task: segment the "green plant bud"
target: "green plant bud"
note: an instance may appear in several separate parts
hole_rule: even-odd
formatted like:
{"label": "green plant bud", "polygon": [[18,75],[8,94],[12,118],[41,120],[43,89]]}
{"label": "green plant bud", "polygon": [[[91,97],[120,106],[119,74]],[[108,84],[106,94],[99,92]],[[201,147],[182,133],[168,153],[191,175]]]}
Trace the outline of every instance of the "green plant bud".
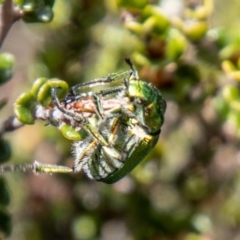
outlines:
{"label": "green plant bud", "polygon": [[238,54],[239,50],[239,45],[237,44],[231,44],[229,45],[228,45],[222,49],[219,53],[221,59],[227,59],[231,58],[236,55],[237,52]]}
{"label": "green plant bud", "polygon": [[46,23],[50,22],[53,18],[53,14],[52,9],[51,11],[49,7],[45,7],[47,8],[41,9],[41,11],[29,13],[30,14],[25,14],[23,18],[24,21],[28,23],[35,23],[39,22]]}
{"label": "green plant bud", "polygon": [[149,5],[146,6],[143,12],[143,18],[144,20],[143,25],[145,32],[149,32],[152,31],[157,34],[161,34],[168,28],[170,24],[169,20],[163,13],[159,8]]}
{"label": "green plant bud", "polygon": [[146,66],[144,67],[148,66],[151,66],[151,63],[148,58],[144,55],[138,52],[134,52],[136,53],[133,53],[132,58],[136,64],[140,65],[141,66]]}
{"label": "green plant bud", "polygon": [[40,22],[47,23],[51,21],[52,21],[52,20],[54,16],[52,9],[50,6],[46,6],[37,12],[37,14],[39,23]]}
{"label": "green plant bud", "polygon": [[235,100],[238,100],[240,98],[240,94],[238,88],[236,86],[232,85],[228,85],[224,87],[222,91],[223,98],[229,103],[230,103]]}
{"label": "green plant bud", "polygon": [[187,22],[184,22],[182,30],[191,41],[197,41],[201,39],[206,33],[208,29],[208,26],[206,21],[191,21]]}
{"label": "green plant bud", "polygon": [[231,40],[232,42],[231,37],[230,35],[229,37],[229,31],[228,33],[227,29],[223,28],[214,28],[209,31],[214,38],[218,46],[218,47],[222,48],[226,46]]}
{"label": "green plant bud", "polygon": [[27,1],[25,0],[23,5],[22,8],[25,14],[33,12],[34,10],[35,9],[39,7],[36,2],[37,1],[29,1],[29,0]]}
{"label": "green plant bud", "polygon": [[178,59],[183,53],[185,50],[187,46],[187,41],[185,37],[183,36],[181,32],[176,29],[171,29],[169,32],[167,40],[166,51],[166,55],[169,59],[174,61]]}
{"label": "green plant bud", "polygon": [[45,7],[43,6],[48,6],[52,7],[55,1],[56,0],[17,0],[19,5],[22,5],[23,10],[25,11],[23,12],[31,12],[39,9]]}
{"label": "green plant bud", "polygon": [[44,84],[48,81],[47,80],[46,78],[39,78],[35,80],[32,87],[31,91],[33,95],[37,97],[37,95],[39,91],[39,90],[42,86]]}
{"label": "green plant bud", "polygon": [[53,15],[52,7],[51,5],[47,5],[41,1],[39,0],[37,1],[30,1],[24,4],[23,7],[24,15],[23,20],[26,22],[30,23],[41,22],[46,23],[50,22],[53,18],[54,14]]}
{"label": "green plant bud", "polygon": [[4,208],[0,208],[0,236],[8,236],[11,232],[11,219],[10,215]]}
{"label": "green plant bud", "polygon": [[207,18],[208,17],[210,13],[204,6],[201,6],[195,10],[194,13],[194,17],[199,20],[203,20]]}
{"label": "green plant bud", "polygon": [[146,0],[117,0],[117,4],[119,8],[120,7],[132,9],[140,10],[144,8],[148,3],[148,1]]}
{"label": "green plant bud", "polygon": [[137,22],[133,21],[129,21],[125,23],[125,27],[129,30],[136,34],[141,35],[143,35],[144,31],[143,25]]}
{"label": "green plant bud", "polygon": [[51,90],[52,88],[56,88],[58,89],[57,91],[58,97],[59,99],[63,99],[66,95],[67,94],[69,89],[68,84],[64,81],[57,79],[49,79],[46,83],[41,86],[37,95],[37,101],[43,106],[48,106],[52,101]]}
{"label": "green plant bud", "polygon": [[5,182],[3,178],[0,178],[0,204],[5,206],[9,204],[10,200],[10,196],[9,196],[7,187]]}
{"label": "green plant bud", "polygon": [[3,53],[1,54],[0,55],[0,84],[2,84],[6,82],[10,79],[11,79],[13,71],[12,71],[14,63],[14,56],[11,54],[7,53]]}
{"label": "green plant bud", "polygon": [[194,18],[198,19],[199,20],[203,20],[209,17],[213,10],[213,0],[205,0],[203,6],[200,6],[194,10]]}
{"label": "green plant bud", "polygon": [[152,16],[148,18],[143,22],[143,28],[145,33],[152,33],[161,34],[165,31],[166,27],[166,26],[161,24],[161,23],[156,16]]}
{"label": "green plant bud", "polygon": [[0,139],[0,163],[3,163],[7,161],[11,156],[11,151],[10,144],[5,140],[1,138]]}
{"label": "green plant bud", "polygon": [[231,61],[227,60],[223,61],[221,65],[224,72],[227,73],[231,73],[231,72],[236,70],[235,66],[234,65]]}
{"label": "green plant bud", "polygon": [[229,73],[229,76],[234,79],[238,81],[240,81],[240,70],[238,71],[234,71]]}
{"label": "green plant bud", "polygon": [[218,95],[218,96],[214,98],[213,105],[217,112],[220,118],[221,118],[224,122],[229,111],[229,105],[222,96],[223,95]]}
{"label": "green plant bud", "polygon": [[84,136],[82,135],[80,131],[76,131],[71,125],[66,124],[62,126],[59,129],[65,138],[66,138],[72,141],[77,141],[82,140]]}
{"label": "green plant bud", "polygon": [[236,129],[239,129],[240,127],[240,116],[239,111],[234,110],[230,110],[227,115],[227,121],[232,124],[233,124]]}
{"label": "green plant bud", "polygon": [[237,111],[237,115],[240,111],[240,104],[239,100],[237,101],[232,101],[230,105],[230,108],[233,110]]}
{"label": "green plant bud", "polygon": [[36,100],[34,96],[31,92],[26,92],[28,93],[23,93],[16,101],[14,105],[14,111],[16,116],[19,121],[25,124],[34,124],[35,118],[34,120],[33,112],[37,104]]}
{"label": "green plant bud", "polygon": [[150,5],[148,4],[144,9],[142,13],[143,18],[146,19],[154,15],[154,16],[158,16],[164,18],[166,19],[164,20],[167,20],[166,16],[165,16],[160,8],[156,6],[152,5]]}

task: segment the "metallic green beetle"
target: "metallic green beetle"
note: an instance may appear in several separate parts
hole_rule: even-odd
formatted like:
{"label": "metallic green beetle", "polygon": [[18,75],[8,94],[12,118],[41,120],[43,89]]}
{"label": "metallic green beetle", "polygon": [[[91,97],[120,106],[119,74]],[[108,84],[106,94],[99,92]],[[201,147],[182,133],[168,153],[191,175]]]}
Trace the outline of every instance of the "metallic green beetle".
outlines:
{"label": "metallic green beetle", "polygon": [[[130,70],[119,74],[109,74],[106,78],[101,78],[74,86],[62,102],[57,97],[58,88],[52,88],[51,92],[55,108],[58,110],[68,119],[71,126],[78,131],[81,138],[73,143],[74,164],[73,168],[57,165],[43,164],[35,162],[27,167],[22,166],[22,170],[28,168],[36,172],[61,173],[73,172],[76,173],[82,170],[86,173],[89,178],[108,183],[114,183],[130,172],[153,148],[157,143],[164,120],[164,115],[166,107],[166,102],[162,97],[158,89],[150,84],[139,79],[138,74],[129,59],[125,60],[130,65]],[[90,107],[86,111],[81,105],[83,101],[87,101]],[[62,127],[62,121],[55,121],[54,125],[58,127]],[[83,92],[85,88],[89,88],[92,90]],[[95,90],[102,86],[103,90]],[[110,87],[105,89],[106,85]]]}
{"label": "metallic green beetle", "polygon": [[[89,178],[108,183],[114,183],[123,177],[133,169],[152,149],[158,141],[160,130],[164,120],[164,114],[166,107],[166,103],[162,97],[158,89],[146,82],[139,80],[137,72],[133,67],[129,59],[126,60],[131,67],[128,78],[124,78],[120,87],[114,87],[101,91],[97,93],[91,92],[80,94],[76,93],[77,89],[82,89],[84,85],[91,87],[116,81],[120,75],[108,77],[83,84],[76,85],[72,90],[72,93],[67,96],[65,102],[74,102],[84,97],[93,96],[96,107],[97,114],[89,119],[84,119],[80,116],[73,113],[65,108],[62,108],[56,96],[56,89],[52,89],[52,95],[56,106],[66,114],[74,118],[83,125],[81,131],[85,132],[85,138],[73,144],[73,151],[75,158],[73,172],[78,172],[83,169]],[[114,109],[105,115],[101,103],[107,99],[114,97],[126,100],[122,103],[120,109]]]}

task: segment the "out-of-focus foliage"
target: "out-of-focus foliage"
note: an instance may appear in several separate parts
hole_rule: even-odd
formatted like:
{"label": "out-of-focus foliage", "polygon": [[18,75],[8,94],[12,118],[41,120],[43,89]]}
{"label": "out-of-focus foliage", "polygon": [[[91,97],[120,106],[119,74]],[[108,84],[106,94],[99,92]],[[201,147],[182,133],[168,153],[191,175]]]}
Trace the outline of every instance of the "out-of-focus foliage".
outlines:
{"label": "out-of-focus foliage", "polygon": [[[3,178],[4,177],[0,177],[0,238],[1,238],[10,234],[11,230],[11,217],[9,213],[6,208],[10,201],[10,198],[6,182]],[[9,143],[5,140],[1,138],[0,139],[0,163],[7,162],[5,161],[9,160],[11,154],[10,149]]]}
{"label": "out-of-focus foliage", "polygon": [[[198,0],[194,1],[168,0],[163,1],[109,0],[102,1],[76,0],[70,1],[56,0],[54,7],[55,15],[50,25],[44,25],[44,41],[36,54],[36,61],[30,66],[29,79],[33,80],[40,77],[62,79],[68,82],[69,86],[103,76],[110,72],[120,71],[125,68],[124,57],[131,57],[142,78],[158,87],[168,103],[165,121],[159,141],[155,149],[130,175],[113,185],[107,185],[89,180],[82,173],[77,176],[20,175],[24,180],[25,191],[17,192],[18,184],[13,178],[11,187],[13,199],[18,199],[20,194],[24,194],[12,213],[18,217],[13,223],[12,239],[87,239],[151,239],[174,240],[239,239],[240,209],[239,131],[240,123],[239,104],[240,94],[239,90],[240,48],[238,0],[233,1],[229,4],[224,1]],[[72,162],[69,143],[54,128],[48,126],[27,136],[22,136],[21,144],[39,135],[45,137],[35,151],[34,157],[39,161],[51,161],[61,164]],[[43,6],[52,7],[53,2],[43,1]]]}
{"label": "out-of-focus foliage", "polygon": [[8,53],[4,53],[0,54],[0,85],[6,82],[11,78],[13,73],[12,74],[13,69],[14,59],[13,55],[12,55]]}
{"label": "out-of-focus foliage", "polygon": [[6,140],[0,139],[0,153],[1,151],[0,159],[0,163],[4,163],[5,162],[10,158],[11,154],[11,152],[9,144]]}
{"label": "out-of-focus foliage", "polygon": [[53,18],[54,16],[53,11],[53,7],[55,0],[17,0],[14,2],[20,6],[24,13],[23,20],[28,23],[34,23],[38,22],[42,23],[46,23],[50,22]]}
{"label": "out-of-focus foliage", "polygon": [[[10,234],[11,230],[11,217],[9,213],[6,208],[10,201],[10,199],[7,187],[6,181],[1,177],[0,178],[0,239]],[[1,53],[0,56],[0,85],[7,82],[7,81],[11,79],[13,70],[12,70],[14,62],[14,58],[11,54],[7,53]],[[6,140],[1,136],[0,137],[0,164],[2,164],[10,159],[11,155],[11,150],[9,142]],[[6,99],[1,99],[1,95],[0,98],[0,112],[6,104]]]}

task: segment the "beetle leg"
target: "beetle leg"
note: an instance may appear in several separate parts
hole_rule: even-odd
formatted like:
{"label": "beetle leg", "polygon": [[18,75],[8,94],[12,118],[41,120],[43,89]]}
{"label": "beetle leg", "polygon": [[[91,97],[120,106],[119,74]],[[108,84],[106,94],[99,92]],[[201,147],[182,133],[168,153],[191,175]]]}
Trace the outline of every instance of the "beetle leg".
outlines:
{"label": "beetle leg", "polygon": [[88,130],[93,137],[98,140],[101,144],[105,146],[110,147],[109,141],[108,143],[102,135],[96,128],[92,127],[92,126],[89,121],[86,120],[84,123],[83,127],[87,129],[85,130]]}
{"label": "beetle leg", "polygon": [[99,141],[105,146],[109,146],[109,144],[104,138],[96,129],[97,128],[92,127],[92,126],[88,120],[89,119],[82,118],[84,117],[74,112],[72,112],[62,107],[57,97],[56,92],[56,88],[52,88],[51,91],[52,96],[54,103],[59,110],[61,111],[65,114],[73,118],[83,124],[83,127],[95,138]]}
{"label": "beetle leg", "polygon": [[94,80],[87,82],[78,84],[73,86],[71,89],[73,95],[77,95],[77,90],[80,89],[80,90],[85,87],[94,87],[102,85],[116,81],[121,78],[125,77],[130,74],[131,76],[132,72],[132,69],[121,73],[112,73],[108,75],[107,76],[102,78],[98,78]]}
{"label": "beetle leg", "polygon": [[120,92],[126,89],[125,88],[125,87],[120,86],[118,87],[114,87],[104,90],[102,90],[98,93],[97,94],[102,96],[106,96],[112,94]]}
{"label": "beetle leg", "polygon": [[120,118],[121,117],[116,117],[113,122],[111,126],[111,129],[109,130],[109,134],[108,138],[110,143],[112,144],[114,142],[114,138],[116,135],[119,128]]}
{"label": "beetle leg", "polygon": [[51,94],[53,99],[53,101],[56,107],[62,112],[68,116],[69,116],[78,121],[81,122],[83,121],[83,117],[82,116],[67,109],[61,106],[61,105],[57,96],[56,92],[56,88],[52,88],[51,90]]}

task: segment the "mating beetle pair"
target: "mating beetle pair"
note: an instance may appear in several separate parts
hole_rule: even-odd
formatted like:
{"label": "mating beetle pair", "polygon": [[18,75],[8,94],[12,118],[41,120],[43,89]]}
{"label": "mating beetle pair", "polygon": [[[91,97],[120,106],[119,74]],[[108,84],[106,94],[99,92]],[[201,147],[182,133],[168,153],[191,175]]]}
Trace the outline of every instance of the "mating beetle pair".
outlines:
{"label": "mating beetle pair", "polygon": [[[166,103],[157,88],[139,79],[137,71],[134,68],[130,60],[126,59],[131,70],[121,73],[114,73],[102,78],[73,86],[62,101],[59,100],[58,93],[61,89],[56,85],[50,88],[53,104],[50,108],[37,105],[34,110],[35,118],[47,119],[49,123],[59,128],[67,138],[74,141],[73,145],[74,163],[73,168],[57,165],[43,164],[36,162],[32,164],[19,166],[18,169],[25,170],[30,169],[36,172],[61,173],[84,171],[89,178],[108,183],[114,183],[123,177],[133,169],[152,149],[156,145],[164,119],[164,114],[166,107]],[[84,88],[88,88],[91,90],[83,92]],[[95,90],[99,87],[105,87],[101,90]],[[63,129],[68,129],[65,133]]]}

